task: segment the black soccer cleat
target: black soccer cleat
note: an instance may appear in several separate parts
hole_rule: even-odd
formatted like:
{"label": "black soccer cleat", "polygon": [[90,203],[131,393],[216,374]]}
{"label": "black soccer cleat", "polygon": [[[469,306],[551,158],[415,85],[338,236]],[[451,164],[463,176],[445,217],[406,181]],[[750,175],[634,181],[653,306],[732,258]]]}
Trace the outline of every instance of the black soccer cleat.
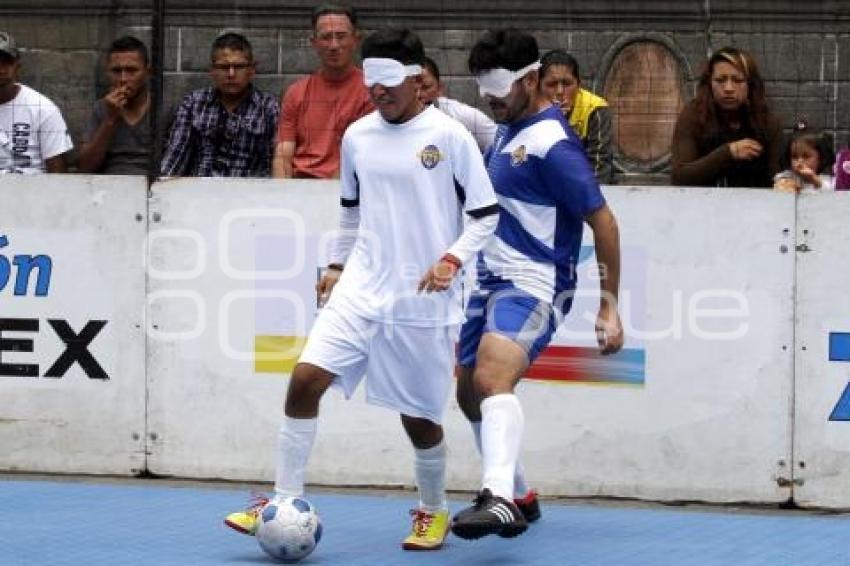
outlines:
{"label": "black soccer cleat", "polygon": [[452,521],[451,530],[457,536],[464,539],[477,539],[490,534],[496,534],[505,538],[515,537],[523,533],[528,528],[528,523],[513,501],[494,496],[490,490],[485,487],[475,498],[472,506],[456,514]]}
{"label": "black soccer cleat", "polygon": [[541,518],[541,510],[536,490],[531,490],[522,499],[514,499],[514,502],[528,523],[535,522]]}

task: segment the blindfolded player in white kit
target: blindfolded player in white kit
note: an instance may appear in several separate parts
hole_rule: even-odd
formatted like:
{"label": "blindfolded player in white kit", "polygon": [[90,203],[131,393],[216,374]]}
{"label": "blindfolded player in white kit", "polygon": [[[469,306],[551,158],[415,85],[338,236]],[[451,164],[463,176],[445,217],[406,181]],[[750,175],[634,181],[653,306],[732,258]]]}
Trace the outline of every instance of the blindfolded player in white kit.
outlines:
{"label": "blindfolded player in white kit", "polygon": [[[418,97],[423,49],[420,39],[409,30],[380,30],[365,40],[362,49],[365,82],[376,111],[354,122],[344,134],[341,151],[341,235],[336,242],[327,272],[317,290],[330,298],[318,316],[290,382],[280,432],[274,497],[300,496],[304,491],[304,471],[314,440],[320,398],[331,384],[339,387],[349,397],[366,374],[366,401],[396,410],[414,447],[416,480],[420,497],[411,533],[403,542],[404,549],[439,549],[448,531],[448,512],[444,494],[446,453],[441,422],[450,391],[454,366],[454,344],[463,315],[457,272],[481,249],[498,224],[498,206],[476,142],[464,127],[435,108],[421,104]],[[225,522],[239,531],[254,534],[258,507],[229,515]]]}

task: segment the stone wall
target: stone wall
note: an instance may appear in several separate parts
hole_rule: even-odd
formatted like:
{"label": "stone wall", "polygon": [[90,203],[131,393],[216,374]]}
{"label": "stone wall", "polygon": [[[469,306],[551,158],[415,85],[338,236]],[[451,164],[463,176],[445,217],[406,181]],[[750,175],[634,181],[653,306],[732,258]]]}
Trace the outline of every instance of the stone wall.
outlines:
{"label": "stone wall", "polygon": [[[812,126],[834,132],[838,146],[850,144],[850,3],[838,1],[807,2],[742,0],[570,1],[539,0],[534,3],[511,0],[470,1],[416,0],[403,2],[355,0],[364,31],[391,25],[406,25],[418,31],[445,76],[450,96],[480,105],[465,66],[468,49],[484,28],[509,24],[534,32],[543,50],[563,46],[580,60],[584,84],[605,93],[607,75],[621,50],[635,42],[646,41],[663,46],[677,63],[685,99],[692,95],[695,76],[710,50],[729,44],[751,50],[761,65],[771,103],[789,128],[799,116],[807,119]],[[106,0],[71,3],[55,0],[5,0],[0,6],[0,28],[13,32],[23,51],[23,81],[50,96],[63,110],[75,139],[79,139],[93,101],[106,88],[99,64],[102,50],[118,34],[133,33],[149,43],[153,0]],[[309,43],[309,15],[314,2],[253,0],[192,2],[187,0],[165,0],[164,69],[165,105],[170,106],[186,91],[206,84],[210,42],[225,28],[244,32],[254,44],[259,63],[257,81],[261,88],[278,93],[298,77],[314,68],[316,60]],[[665,159],[636,163],[621,159],[628,181],[665,182]],[[661,108],[641,119],[668,121],[675,119],[675,110]],[[641,100],[634,99],[622,108],[640,108]],[[636,76],[633,85],[648,83],[652,78]],[[625,124],[641,124],[640,120],[621,120]]]}

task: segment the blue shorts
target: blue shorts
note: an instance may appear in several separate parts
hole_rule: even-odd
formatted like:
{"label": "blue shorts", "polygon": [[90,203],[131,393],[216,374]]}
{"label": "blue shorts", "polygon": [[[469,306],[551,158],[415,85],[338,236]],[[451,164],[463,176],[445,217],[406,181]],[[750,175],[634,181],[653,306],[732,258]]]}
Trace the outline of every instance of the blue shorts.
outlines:
{"label": "blue shorts", "polygon": [[514,287],[491,292],[477,292],[471,297],[466,310],[467,321],[461,327],[458,350],[458,364],[463,367],[473,367],[476,362],[477,349],[484,333],[493,332],[507,337],[525,350],[530,365],[550,341],[557,327],[555,312],[551,304],[540,300]]}

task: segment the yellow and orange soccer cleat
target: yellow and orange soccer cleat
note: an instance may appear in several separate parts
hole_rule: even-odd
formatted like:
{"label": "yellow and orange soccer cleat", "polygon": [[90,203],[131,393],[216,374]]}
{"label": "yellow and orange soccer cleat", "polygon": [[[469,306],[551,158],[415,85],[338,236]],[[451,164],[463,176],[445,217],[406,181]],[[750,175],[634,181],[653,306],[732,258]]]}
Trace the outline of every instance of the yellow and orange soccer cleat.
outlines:
{"label": "yellow and orange soccer cleat", "polygon": [[254,496],[250,507],[242,511],[230,513],[224,520],[225,525],[243,534],[254,536],[258,527],[260,514],[264,506],[269,502],[269,498],[262,496]]}
{"label": "yellow and orange soccer cleat", "polygon": [[449,515],[448,510],[442,510],[435,513],[431,513],[420,509],[410,510],[413,521],[411,533],[403,540],[402,547],[406,550],[436,550],[441,548],[449,530]]}

